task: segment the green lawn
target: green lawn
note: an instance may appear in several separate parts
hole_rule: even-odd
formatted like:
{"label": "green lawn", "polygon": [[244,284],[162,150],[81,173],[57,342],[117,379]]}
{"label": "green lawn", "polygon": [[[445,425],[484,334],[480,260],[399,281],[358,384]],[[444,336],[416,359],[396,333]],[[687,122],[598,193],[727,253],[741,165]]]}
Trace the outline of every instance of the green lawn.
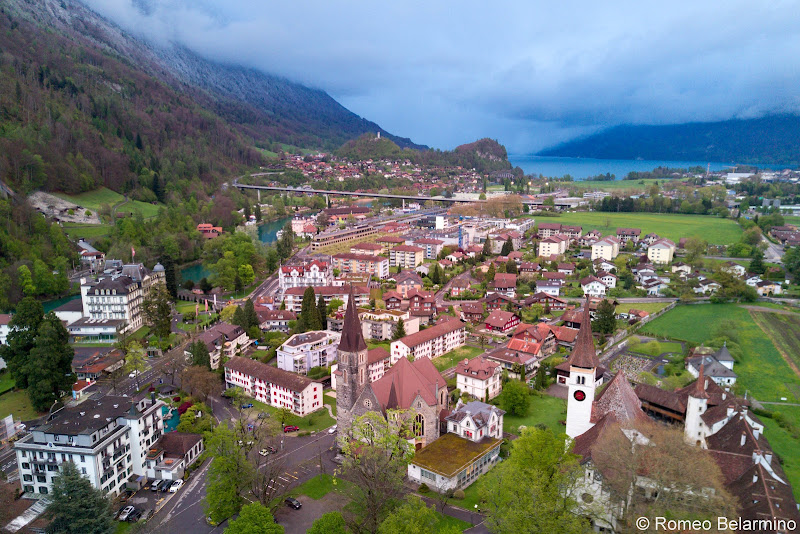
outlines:
{"label": "green lawn", "polygon": [[335,415],[333,416],[337,415],[337,399],[333,397],[328,394],[324,394],[323,396],[323,400],[324,404],[332,406],[331,407],[332,413]]}
{"label": "green lawn", "polygon": [[154,204],[138,201],[129,201],[119,207],[116,211],[117,213],[128,214],[133,214],[139,211],[144,218],[152,218],[158,215],[159,210],[162,206],[159,204]]}
{"label": "green lawn", "polygon": [[652,314],[658,312],[670,304],[668,303],[655,303],[645,302],[643,303],[627,303],[619,304],[616,308],[616,313],[619,314],[624,312],[628,312],[631,308],[646,311]]}
{"label": "green lawn", "polygon": [[55,196],[74,203],[84,208],[89,209],[94,212],[98,211],[104,203],[111,206],[117,203],[124,201],[124,196],[107,188],[103,187],[98,189],[76,195],[68,195],[61,193],[56,193]]}
{"label": "green lawn", "polygon": [[387,352],[391,352],[391,341],[385,340],[387,341],[378,341],[370,339],[371,340],[367,340],[367,345],[369,350],[376,348],[384,348]]}
{"label": "green lawn", "polygon": [[465,359],[471,359],[479,355],[484,353],[484,349],[466,346],[463,346],[432,360],[434,364],[439,371],[443,371],[457,365],[457,363]]}
{"label": "green lawn", "polygon": [[14,388],[15,382],[10,373],[6,370],[0,373],[0,394],[4,393]]}
{"label": "green lawn", "polygon": [[476,481],[464,490],[465,496],[464,500],[458,500],[454,499],[452,502],[453,505],[469,510],[474,510],[477,503],[480,507],[479,493],[485,479],[485,475],[476,480]]}
{"label": "green lawn", "polygon": [[[289,415],[284,424],[287,425],[295,425],[299,427],[301,431],[318,432],[327,429],[337,423],[333,418],[332,419],[325,408],[303,417],[292,414]],[[280,410],[274,407],[267,405],[256,400],[248,398],[242,402],[247,403],[253,402],[255,409],[265,412],[270,413],[272,417],[279,419]]]}
{"label": "green lawn", "polygon": [[528,415],[524,417],[515,416],[507,413],[504,417],[504,431],[516,435],[520,434],[519,428],[522,424],[527,427],[531,427],[541,423],[557,434],[565,434],[565,426],[560,422],[566,419],[566,401],[558,398],[543,394],[533,394],[529,396],[529,408]]}
{"label": "green lawn", "polygon": [[41,416],[32,406],[26,391],[22,390],[10,391],[4,394],[0,395],[0,416],[6,417],[9,413],[13,415],[15,421],[22,421],[34,419]]}
{"label": "green lawn", "polygon": [[[796,499],[800,501],[800,457],[797,453],[798,447],[798,440],[791,435],[788,431],[781,427],[772,419],[765,417],[759,417],[765,426],[765,435],[774,451],[780,456],[783,468],[793,487],[793,492]],[[768,405],[770,410],[781,412],[793,421],[800,421],[800,407],[794,406],[784,406]]]}
{"label": "green lawn", "polygon": [[739,241],[742,233],[741,227],[734,220],[710,216],[669,214],[639,213],[572,212],[553,218],[548,218],[547,222],[556,222],[564,224],[582,225],[584,232],[591,229],[598,229],[605,235],[615,234],[617,227],[641,228],[643,235],[650,233],[655,233],[662,237],[668,238],[677,243],[680,238],[696,236],[705,240],[712,244],[728,245]]}
{"label": "green lawn", "polygon": [[114,226],[106,224],[95,225],[72,223],[63,223],[62,227],[64,231],[70,238],[75,239],[84,238],[88,239],[102,237],[109,235]]}
{"label": "green lawn", "polygon": [[465,521],[446,515],[441,514],[437,511],[434,510],[435,514],[440,518],[433,530],[433,532],[441,532],[443,529],[455,527],[461,532],[474,526]]}
{"label": "green lawn", "polygon": [[[643,327],[643,333],[698,343],[702,343],[711,339],[715,329],[722,321],[729,320],[735,321],[735,329],[743,355],[741,360],[735,363],[734,370],[739,376],[737,384],[740,391],[745,390],[758,401],[780,401],[782,396],[795,402],[800,401],[800,378],[794,373],[770,339],[745,308],[732,304],[705,304],[699,305],[679,306]],[[788,459],[797,458],[797,452],[800,448],[800,440],[784,432],[775,432],[775,440],[769,430],[765,435],[775,452],[782,458]],[[781,411],[793,425],[800,427],[800,409],[787,409],[770,406],[770,410]],[[800,465],[789,461],[787,474],[794,488],[800,488]],[[770,431],[777,424],[765,421]],[[800,496],[800,491],[795,489],[796,495]]]}
{"label": "green lawn", "polygon": [[627,347],[630,351],[638,353],[645,354],[655,357],[667,352],[682,353],[683,351],[681,344],[678,342],[653,341],[645,343],[632,343]]}
{"label": "green lawn", "polygon": [[649,186],[657,180],[662,185],[667,179],[646,179],[644,185],[640,184],[638,180],[624,180],[604,181],[582,180],[573,182],[568,186],[575,187],[607,191],[620,191],[625,190],[628,194],[637,191],[646,191]]}

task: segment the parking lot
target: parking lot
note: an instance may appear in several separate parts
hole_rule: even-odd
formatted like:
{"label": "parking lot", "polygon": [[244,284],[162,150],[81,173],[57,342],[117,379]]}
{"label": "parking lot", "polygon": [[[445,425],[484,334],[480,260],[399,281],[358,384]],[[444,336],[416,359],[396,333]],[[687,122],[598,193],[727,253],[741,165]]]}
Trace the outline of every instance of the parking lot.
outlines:
{"label": "parking lot", "polygon": [[[151,510],[153,514],[172,497],[176,495],[176,493],[165,492],[161,491],[152,491],[150,482],[144,488],[136,492],[125,502],[120,502],[115,509],[115,513],[129,506],[133,506],[138,510],[142,512],[142,517],[146,517]],[[152,483],[161,482],[157,480]]]}

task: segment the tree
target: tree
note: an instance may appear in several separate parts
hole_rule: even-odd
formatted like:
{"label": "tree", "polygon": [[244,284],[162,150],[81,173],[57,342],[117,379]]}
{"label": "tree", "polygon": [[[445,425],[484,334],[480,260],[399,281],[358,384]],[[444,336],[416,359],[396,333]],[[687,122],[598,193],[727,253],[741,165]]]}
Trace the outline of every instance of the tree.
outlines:
{"label": "tree", "polygon": [[144,320],[151,328],[151,330],[159,339],[159,347],[163,338],[168,338],[171,332],[171,318],[172,314],[171,301],[171,297],[164,283],[159,283],[150,288],[148,296],[142,302],[142,312]]}
{"label": "tree", "polygon": [[160,260],[165,270],[165,283],[168,291],[172,299],[177,298],[178,283],[176,273],[175,262],[172,256],[166,255]]}
{"label": "tree", "polygon": [[513,259],[510,259],[505,265],[505,269],[506,273],[513,274],[518,274],[518,271],[516,263]]}
{"label": "tree", "polygon": [[110,507],[110,503],[101,490],[93,488],[90,481],[81,474],[75,464],[65,461],[61,466],[61,472],[53,479],[51,499],[47,508],[46,515],[53,520],[47,528],[47,532],[62,534],[109,534],[115,532],[115,527]]}
{"label": "tree", "polygon": [[249,329],[255,326],[256,327],[260,326],[260,322],[256,313],[253,301],[249,299],[247,299],[244,304],[243,310],[246,327],[244,328]]}
{"label": "tree", "polygon": [[236,305],[232,319],[232,324],[239,326],[246,330],[247,326],[244,311],[241,306]]}
{"label": "tree", "polygon": [[307,534],[347,534],[346,523],[341,513],[342,512],[334,511],[325,514],[318,519],[314,521],[310,529],[307,530]]}
{"label": "tree", "polygon": [[699,238],[695,237],[691,237],[686,240],[685,246],[687,263],[694,265],[700,261],[707,248],[707,243]]}
{"label": "tree", "polygon": [[408,463],[413,455],[413,447],[408,440],[414,436],[410,412],[387,410],[386,418],[378,412],[369,412],[357,419],[340,439],[344,459],[338,471],[345,479],[354,482],[351,506],[347,508],[345,519],[352,532],[376,532],[380,524],[401,498],[404,492],[404,479],[406,475]]}
{"label": "tree", "polygon": [[788,247],[783,258],[783,263],[785,270],[795,278],[800,277],[800,246]]}
{"label": "tree", "polygon": [[597,311],[597,318],[592,324],[596,327],[598,331],[604,334],[612,334],[616,328],[616,317],[614,305],[605,298],[598,306]]}
{"label": "tree", "polygon": [[262,213],[259,202],[258,204],[257,202],[254,209],[254,213],[257,222],[261,222],[262,218]]}
{"label": "tree", "polygon": [[198,340],[189,345],[188,351],[192,356],[192,365],[205,367],[206,369],[211,370],[210,355],[205,342]]}
{"label": "tree", "polygon": [[298,322],[298,332],[304,332],[310,330],[320,330],[321,328],[320,320],[318,314],[315,299],[315,293],[313,287],[307,287],[304,292],[304,293],[301,305],[301,310]]}
{"label": "tree", "polygon": [[234,320],[234,316],[239,306],[235,304],[230,304],[221,310],[219,316],[221,321],[230,323]]}
{"label": "tree", "polygon": [[502,256],[508,256],[508,254],[514,251],[513,241],[512,240],[510,236],[509,236],[502,246],[501,253]]}
{"label": "tree", "polygon": [[15,381],[16,387],[21,389],[28,388],[28,378],[25,366],[29,353],[34,347],[38,330],[44,315],[42,304],[32,297],[25,297],[18,304],[16,310],[9,323],[9,331],[5,345],[0,345],[0,356],[6,363],[11,374]]}
{"label": "tree", "polygon": [[529,409],[528,388],[521,380],[511,380],[504,385],[500,398],[500,404],[506,412],[519,417],[523,417],[527,415]]}
{"label": "tree", "polygon": [[[624,515],[618,523],[621,532],[636,532],[635,519],[640,516],[653,517],[664,515],[702,519],[712,519],[716,517],[733,517],[736,513],[736,500],[726,490],[720,469],[709,452],[686,442],[681,429],[645,420],[632,423],[626,428],[616,425],[606,428],[600,436],[592,450],[592,460],[599,471],[604,474],[603,489],[619,502],[623,503]],[[641,473],[646,473],[644,481]]]}
{"label": "tree", "polygon": [[215,523],[219,523],[239,512],[242,507],[244,500],[241,494],[248,486],[253,476],[253,469],[243,448],[238,445],[238,439],[233,429],[224,424],[220,424],[208,435],[205,456],[213,458],[207,476],[205,504],[205,512]]}
{"label": "tree", "polygon": [[129,374],[134,372],[135,376],[136,390],[140,389],[140,380],[139,375],[146,370],[147,366],[145,355],[145,351],[138,341],[131,341],[128,346],[127,352],[125,357],[124,372]]}
{"label": "tree", "polygon": [[429,278],[433,284],[440,284],[441,282],[441,274],[440,272],[438,263],[433,265],[434,266],[431,271]]}
{"label": "tree", "polygon": [[248,286],[254,282],[255,278],[255,274],[252,265],[248,264],[243,264],[238,267],[237,274],[243,286]]}
{"label": "tree", "polygon": [[17,270],[18,283],[24,295],[29,296],[34,296],[36,293],[36,287],[34,284],[30,269],[25,265],[20,265]]}
{"label": "tree", "polygon": [[461,531],[454,527],[447,529],[437,529],[438,518],[434,510],[428,507],[423,500],[414,495],[409,495],[404,502],[383,520],[378,529],[378,534],[427,534],[433,532],[439,533],[444,532],[452,533]]}
{"label": "tree", "polygon": [[221,387],[219,376],[215,372],[199,366],[191,366],[184,369],[181,375],[181,381],[182,389],[203,402],[207,402],[209,397],[220,393]]}
{"label": "tree", "polygon": [[494,263],[491,263],[486,273],[485,279],[487,283],[493,282],[495,277],[496,272],[495,268]]}
{"label": "tree", "polygon": [[402,317],[397,321],[392,339],[397,340],[402,338],[406,336],[405,326]]}
{"label": "tree", "polygon": [[483,256],[486,257],[490,256],[492,253],[492,248],[491,239],[487,236],[483,246],[482,253]]}
{"label": "tree", "polygon": [[229,523],[229,526],[225,529],[224,534],[282,534],[284,531],[284,527],[274,522],[273,516],[269,509],[259,503],[255,502],[242,507],[238,517]]}
{"label": "tree", "polygon": [[748,268],[751,273],[762,274],[766,271],[766,267],[763,262],[764,254],[757,248],[753,250],[752,256],[752,260]]}
{"label": "tree", "polygon": [[324,301],[324,297],[321,293],[318,298],[317,305],[317,316],[321,329],[326,329],[327,327],[328,308]]}
{"label": "tree", "polygon": [[499,533],[532,532],[545,532],[557,534],[581,534],[589,530],[589,523],[577,510],[573,496],[576,488],[582,481],[582,470],[575,455],[565,448],[563,435],[556,435],[550,430],[529,427],[523,430],[522,435],[512,443],[512,450],[509,458],[493,468],[485,477],[479,495],[484,503],[482,507],[488,514],[486,524],[491,532]]}
{"label": "tree", "polygon": [[75,376],[72,372],[71,366],[75,351],[69,343],[69,335],[66,329],[53,311],[44,316],[38,329],[35,343],[23,367],[27,378],[28,385],[27,392],[33,406],[37,411],[42,412],[47,410],[67,392],[71,391],[71,387],[75,381]]}

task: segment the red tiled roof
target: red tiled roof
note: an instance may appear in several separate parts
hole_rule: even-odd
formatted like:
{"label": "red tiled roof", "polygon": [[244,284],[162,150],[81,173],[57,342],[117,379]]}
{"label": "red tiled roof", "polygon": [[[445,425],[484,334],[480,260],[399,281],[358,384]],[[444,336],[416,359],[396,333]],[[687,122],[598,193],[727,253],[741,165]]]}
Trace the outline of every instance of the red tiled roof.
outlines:
{"label": "red tiled roof", "polygon": [[516,316],[514,313],[498,309],[492,311],[485,321],[487,325],[497,328],[505,328],[507,324],[513,320]]}
{"label": "red tiled roof", "polygon": [[465,324],[458,319],[451,317],[449,319],[413,334],[404,337],[398,340],[408,347],[413,348],[443,335],[465,328]]}
{"label": "red tiled roof", "polygon": [[607,414],[612,413],[618,421],[625,421],[639,419],[643,420],[647,417],[641,408],[641,402],[625,376],[623,372],[618,372],[612,380],[594,401],[592,407],[592,415],[591,420],[594,422],[598,421]]}
{"label": "red tiled roof", "polygon": [[480,380],[485,380],[491,377],[499,366],[499,364],[490,361],[481,355],[471,360],[464,360],[457,365],[455,373],[459,374]]}
{"label": "red tiled roof", "polygon": [[284,387],[292,391],[301,392],[314,382],[307,377],[286,371],[280,369],[249,358],[241,357],[236,356],[224,363],[225,368],[271,383]]}
{"label": "red tiled roof", "polygon": [[436,395],[438,389],[447,388],[446,381],[428,358],[421,358],[411,362],[406,358],[401,358],[388,370],[384,376],[372,383],[371,387],[383,409],[392,408],[409,409],[418,394],[430,406],[435,406],[438,402]]}

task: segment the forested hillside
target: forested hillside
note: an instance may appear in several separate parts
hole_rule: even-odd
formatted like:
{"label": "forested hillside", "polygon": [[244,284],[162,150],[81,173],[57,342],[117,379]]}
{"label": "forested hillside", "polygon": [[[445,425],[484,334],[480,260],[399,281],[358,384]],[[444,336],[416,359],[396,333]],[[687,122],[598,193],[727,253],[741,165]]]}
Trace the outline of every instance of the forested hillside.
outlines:
{"label": "forested hillside", "polygon": [[646,126],[625,125],[612,128],[579,140],[571,141],[539,153],[544,156],[579,157],[610,159],[633,159],[703,161],[746,164],[800,165],[800,141],[797,134],[800,129],[800,116],[785,114],[745,120],[732,120],[709,123],[692,123],[672,125]]}

